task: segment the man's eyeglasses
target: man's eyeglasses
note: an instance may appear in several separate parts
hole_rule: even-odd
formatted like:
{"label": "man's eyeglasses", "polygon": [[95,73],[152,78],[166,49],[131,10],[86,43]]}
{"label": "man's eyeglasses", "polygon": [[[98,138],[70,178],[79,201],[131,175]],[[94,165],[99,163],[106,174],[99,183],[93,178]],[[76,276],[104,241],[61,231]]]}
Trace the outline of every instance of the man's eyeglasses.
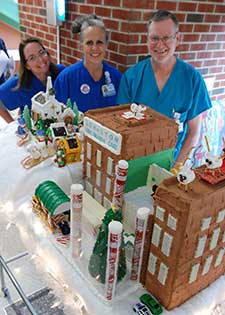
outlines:
{"label": "man's eyeglasses", "polygon": [[150,42],[156,44],[160,42],[158,41],[163,41],[161,42],[168,44],[172,42],[176,37],[176,32],[175,34],[168,36],[161,36],[163,37],[155,36],[149,36],[149,40]]}
{"label": "man's eyeglasses", "polygon": [[32,62],[30,63],[35,62],[39,59],[38,58],[44,57],[48,55],[48,52],[47,51],[43,49],[44,50],[41,50],[37,53],[39,54],[34,55],[30,55],[26,60],[26,62]]}

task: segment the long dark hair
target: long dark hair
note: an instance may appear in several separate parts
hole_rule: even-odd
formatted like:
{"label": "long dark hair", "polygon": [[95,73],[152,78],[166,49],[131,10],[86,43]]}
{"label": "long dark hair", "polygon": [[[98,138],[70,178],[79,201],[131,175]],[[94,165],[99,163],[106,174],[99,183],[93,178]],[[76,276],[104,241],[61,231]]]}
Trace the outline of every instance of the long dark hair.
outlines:
{"label": "long dark hair", "polygon": [[[28,37],[20,42],[19,47],[20,62],[19,75],[18,83],[16,87],[16,89],[24,88],[25,89],[29,89],[32,81],[33,75],[32,71],[26,68],[26,61],[27,63],[24,53],[24,49],[28,43],[38,43],[42,48],[42,49],[46,50],[42,43],[40,39],[35,37]],[[51,61],[50,60],[49,73],[49,74],[52,78],[54,80],[59,72],[59,71],[55,64]]]}

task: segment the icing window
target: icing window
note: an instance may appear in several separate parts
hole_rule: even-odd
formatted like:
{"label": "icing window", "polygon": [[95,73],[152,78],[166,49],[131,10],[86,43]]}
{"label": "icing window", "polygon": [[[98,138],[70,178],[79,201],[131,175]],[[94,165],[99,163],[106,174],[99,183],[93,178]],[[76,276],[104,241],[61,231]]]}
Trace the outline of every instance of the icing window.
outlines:
{"label": "icing window", "polygon": [[205,244],[207,239],[207,236],[205,235],[200,237],[199,236],[197,248],[195,252],[195,258],[202,256],[202,255],[204,251]]}
{"label": "icing window", "polygon": [[102,152],[99,150],[97,150],[96,160],[96,164],[98,167],[102,167],[101,166]]}
{"label": "icing window", "polygon": [[162,207],[157,206],[156,211],[156,216],[159,220],[164,221],[164,219],[165,209],[161,208]]}
{"label": "icing window", "polygon": [[209,269],[210,269],[210,265],[211,265],[213,259],[213,255],[211,255],[206,258],[202,273],[203,275],[207,273],[208,273]]}
{"label": "icing window", "polygon": [[171,248],[173,239],[173,236],[165,232],[163,237],[162,246],[161,251],[162,249],[163,254],[169,257],[170,255]]}
{"label": "icing window", "polygon": [[106,209],[110,209],[111,207],[111,201],[109,200],[105,197],[104,196],[103,205]]}
{"label": "icing window", "polygon": [[167,277],[168,271],[168,267],[162,262],[161,261],[160,265],[158,277],[159,282],[164,285],[165,285],[165,284]]}
{"label": "icing window", "polygon": [[87,161],[86,168],[86,176],[89,178],[91,178],[91,164],[88,162]]}
{"label": "icing window", "polygon": [[113,159],[110,157],[108,157],[107,166],[107,174],[112,175],[113,173]]}
{"label": "icing window", "polygon": [[225,230],[223,234],[222,242],[225,242]]}
{"label": "icing window", "polygon": [[217,245],[218,240],[220,232],[220,228],[216,228],[213,232],[212,238],[210,244],[210,250],[214,249]]}
{"label": "icing window", "polygon": [[160,238],[161,230],[162,230],[160,226],[156,224],[154,224],[154,227],[152,237],[152,242],[151,240],[152,244],[153,244],[157,247],[159,246]]}
{"label": "icing window", "polygon": [[211,221],[211,217],[207,217],[209,218],[203,218],[201,222],[201,231],[208,229],[210,225]]}
{"label": "icing window", "polygon": [[221,248],[218,253],[218,255],[215,262],[215,267],[219,266],[221,264],[223,257],[225,249],[223,248]]}
{"label": "icing window", "polygon": [[89,143],[87,143],[87,159],[91,160],[91,153],[92,145]]}
{"label": "icing window", "polygon": [[177,227],[177,219],[170,214],[169,214],[167,222],[168,228],[169,226],[172,230],[176,231]]}
{"label": "icing window", "polygon": [[106,180],[106,186],[105,190],[107,194],[110,194],[111,188],[111,179],[107,177]]}
{"label": "icing window", "polygon": [[93,186],[90,182],[86,181],[85,184],[85,189],[89,195],[90,194],[92,197],[93,193]]}
{"label": "icing window", "polygon": [[94,191],[94,197],[98,203],[99,202],[101,205],[102,203],[102,193],[95,188]]}
{"label": "icing window", "polygon": [[148,270],[153,276],[155,273],[156,267],[157,257],[151,253],[150,252],[148,266]]}
{"label": "icing window", "polygon": [[219,223],[223,221],[225,216],[225,209],[221,211],[218,213],[218,214],[216,222]]}
{"label": "icing window", "polygon": [[96,184],[99,188],[101,184],[101,171],[97,170],[96,173]]}
{"label": "icing window", "polygon": [[200,263],[198,263],[194,265],[193,264],[190,275],[189,276],[189,283],[190,283],[194,282],[197,278],[198,270],[199,272]]}

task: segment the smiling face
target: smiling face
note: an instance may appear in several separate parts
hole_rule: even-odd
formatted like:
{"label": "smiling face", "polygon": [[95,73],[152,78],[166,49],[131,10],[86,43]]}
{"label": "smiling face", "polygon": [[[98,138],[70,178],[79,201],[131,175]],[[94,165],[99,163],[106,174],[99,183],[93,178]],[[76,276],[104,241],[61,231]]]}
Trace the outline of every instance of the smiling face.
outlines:
{"label": "smiling face", "polygon": [[149,26],[148,33],[148,38],[147,42],[149,53],[152,57],[152,61],[157,64],[169,64],[174,58],[174,53],[178,45],[180,40],[180,35],[177,31],[174,22],[170,19],[160,21],[152,21]]}
{"label": "smiling face", "polygon": [[39,43],[36,42],[32,42],[27,44],[24,48],[24,54],[26,62],[26,68],[32,72],[37,78],[41,80],[45,80],[47,78],[47,74],[49,70],[50,60],[50,58],[48,54]]}
{"label": "smiling face", "polygon": [[107,46],[106,38],[106,34],[104,30],[101,28],[97,26],[88,26],[83,32],[83,39],[82,46],[84,57],[84,61],[85,65],[98,65],[102,64],[103,59],[104,59]]}

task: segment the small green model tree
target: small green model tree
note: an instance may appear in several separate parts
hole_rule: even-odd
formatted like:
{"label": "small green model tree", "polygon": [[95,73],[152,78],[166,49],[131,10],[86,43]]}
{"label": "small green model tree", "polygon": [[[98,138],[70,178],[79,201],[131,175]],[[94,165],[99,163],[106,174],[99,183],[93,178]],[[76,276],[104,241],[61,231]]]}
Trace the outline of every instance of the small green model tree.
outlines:
{"label": "small green model tree", "polygon": [[72,104],[70,98],[68,98],[67,101],[66,105],[67,107],[72,109]]}
{"label": "small green model tree", "polygon": [[25,105],[23,113],[23,117],[26,123],[26,125],[29,131],[30,130],[31,132],[32,128],[32,123],[30,113],[30,111],[27,105]]}
{"label": "small green model tree", "polygon": [[[89,265],[88,269],[91,275],[98,281],[105,284],[106,269],[107,263],[107,253],[108,247],[107,249],[108,237],[108,226],[110,222],[114,220],[122,222],[122,214],[121,210],[115,210],[111,209],[107,210],[100,226],[96,242],[94,246],[93,251],[90,258]],[[117,281],[122,280],[126,273],[126,265],[125,248],[123,236],[122,237],[119,259],[118,271],[117,276]]]}
{"label": "small green model tree", "polygon": [[79,112],[76,102],[74,102],[73,107],[74,115],[75,113],[74,120],[74,125],[77,126],[78,126],[79,122]]}

